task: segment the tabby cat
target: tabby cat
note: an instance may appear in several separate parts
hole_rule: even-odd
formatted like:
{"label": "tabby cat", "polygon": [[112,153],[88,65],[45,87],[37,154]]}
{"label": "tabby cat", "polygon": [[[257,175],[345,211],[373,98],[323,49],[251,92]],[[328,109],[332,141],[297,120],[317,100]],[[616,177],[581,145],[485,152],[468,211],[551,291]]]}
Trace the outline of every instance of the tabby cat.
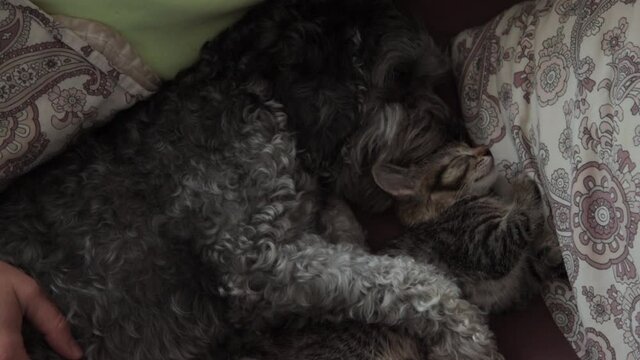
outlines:
{"label": "tabby cat", "polygon": [[[513,199],[505,199],[495,194],[492,189],[498,177],[491,154],[486,147],[471,147],[463,143],[454,143],[429,157],[425,163],[411,168],[404,168],[388,164],[376,164],[372,170],[375,182],[396,199],[398,217],[409,227],[404,234],[388,243],[382,252],[391,256],[413,256],[417,261],[433,264],[456,280],[470,301],[487,312],[499,312],[522,304],[538,290],[543,279],[551,276],[551,269],[561,263],[559,251],[549,236],[544,233],[541,196],[534,181],[523,177],[513,183]],[[299,328],[289,325],[266,334],[261,334],[250,349],[251,357],[266,360],[416,360],[426,358],[419,340],[397,329],[348,322],[337,324],[324,322]],[[345,208],[339,209],[344,218]]]}
{"label": "tabby cat", "polygon": [[538,289],[542,279],[549,277],[561,262],[559,248],[553,245],[553,239],[544,229],[543,206],[540,194],[534,181],[524,177],[517,179],[513,185],[513,199],[507,199],[497,196],[492,190],[497,178],[493,159],[487,147],[473,148],[463,143],[457,143],[444,148],[419,167],[403,168],[387,164],[379,164],[373,167],[374,180],[384,190],[396,198],[398,217],[409,228],[404,234],[390,243],[386,252],[392,254],[409,254],[419,261],[435,264],[456,279],[470,301],[486,311],[499,312],[521,304]]}

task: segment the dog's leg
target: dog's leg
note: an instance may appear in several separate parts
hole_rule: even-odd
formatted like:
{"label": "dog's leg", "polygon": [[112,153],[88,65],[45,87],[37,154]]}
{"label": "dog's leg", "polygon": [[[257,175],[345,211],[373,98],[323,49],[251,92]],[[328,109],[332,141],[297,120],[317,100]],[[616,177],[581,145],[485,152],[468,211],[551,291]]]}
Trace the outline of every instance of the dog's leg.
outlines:
{"label": "dog's leg", "polygon": [[[296,161],[295,143],[281,129],[286,118],[276,103],[269,103],[258,111],[245,111],[247,118],[243,133],[251,133],[251,137],[243,138],[227,149],[229,158],[237,161],[229,166],[229,171],[240,172],[239,180],[226,190],[228,202],[218,203],[221,208],[228,207],[230,221],[226,225],[219,220],[213,227],[204,219],[202,237],[195,240],[199,252],[218,280],[212,284],[216,296],[223,296],[230,307],[228,313],[229,321],[243,327],[255,328],[265,322],[273,324],[295,315],[333,321],[352,320],[363,323],[402,327],[410,334],[429,342],[429,351],[434,359],[480,360],[501,359],[484,317],[476,307],[461,299],[461,290],[434,267],[417,263],[412,258],[371,255],[361,248],[345,243],[331,244],[319,235],[303,209],[307,208],[304,193],[307,189],[300,177],[300,168]],[[210,195],[217,201],[221,201],[220,188]]]}
{"label": "dog's leg", "polygon": [[293,328],[287,327],[262,333],[258,336],[243,336],[234,359],[241,360],[253,359],[258,360],[423,360],[427,354],[420,350],[419,340],[396,329],[380,326],[345,321],[340,323],[329,323],[325,322],[310,324],[302,328]]}
{"label": "dog's leg", "polygon": [[[345,244],[330,245],[317,236],[305,234],[302,239],[292,244],[278,246],[268,253],[275,258],[266,265],[249,273],[229,273],[224,277],[230,303],[237,309],[232,316],[242,315],[242,325],[255,324],[260,319],[276,322],[288,315],[313,315],[322,319],[337,321],[351,319],[362,322],[404,327],[412,334],[429,341],[429,352],[433,359],[466,359],[470,360],[501,359],[484,317],[477,308],[461,298],[460,289],[434,267],[420,264],[407,257],[374,256]],[[241,259],[236,255],[236,261],[247,261],[258,254]]]}

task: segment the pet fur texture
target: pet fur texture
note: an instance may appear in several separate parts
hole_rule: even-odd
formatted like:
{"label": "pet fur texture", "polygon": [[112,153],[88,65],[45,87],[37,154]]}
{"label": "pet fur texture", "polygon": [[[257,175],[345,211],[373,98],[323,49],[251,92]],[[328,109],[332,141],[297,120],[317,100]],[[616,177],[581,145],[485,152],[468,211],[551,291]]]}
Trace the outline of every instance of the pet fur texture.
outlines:
{"label": "pet fur texture", "polygon": [[501,198],[493,192],[498,175],[493,158],[485,146],[473,148],[464,143],[453,142],[432,155],[424,164],[415,164],[410,168],[386,164],[376,164],[373,169],[373,176],[379,186],[396,198],[396,209],[400,220],[410,227],[403,235],[389,242],[387,248],[396,248],[395,253],[410,255],[420,261],[438,266],[458,282],[468,300],[482,309],[492,313],[504,311],[525,303],[528,298],[539,291],[542,284],[556,275],[562,276],[563,263],[560,249],[556,239],[544,225],[544,217],[542,197],[535,182],[525,177],[518,178],[512,185],[513,199]]}
{"label": "pet fur texture", "polygon": [[[487,312],[496,313],[520,306],[540,290],[542,284],[554,276],[562,276],[563,263],[560,250],[555,239],[544,234],[542,199],[534,181],[524,177],[514,182],[512,200],[502,199],[491,191],[498,176],[491,157],[486,147],[472,148],[465,144],[453,142],[435,153],[425,163],[406,168],[388,164],[376,164],[373,168],[374,179],[380,187],[395,197],[398,216],[409,227],[405,233],[389,242],[381,249],[384,254],[404,256],[408,255],[425,264],[435,265],[460,286],[466,299]],[[293,360],[302,359],[325,360],[354,359],[364,360],[385,359],[417,360],[425,357],[419,345],[419,339],[401,330],[351,323],[334,324],[323,322],[299,327],[291,325],[256,335],[242,336],[246,341],[237,347],[247,354],[260,354],[260,359],[275,360]],[[337,232],[350,235],[337,239],[359,239],[357,223],[346,216],[348,211],[332,201],[322,214],[334,217],[325,221],[336,225]],[[355,224],[348,233],[348,224]]]}
{"label": "pet fur texture", "polygon": [[[85,136],[69,151],[25,176],[0,195],[0,258],[31,274],[63,310],[88,359],[223,359],[219,345],[235,329],[265,329],[293,316],[396,327],[424,340],[420,344],[432,359],[500,359],[495,343],[478,309],[461,298],[461,289],[438,269],[406,257],[375,256],[349,241],[330,243],[323,234],[322,213],[325,195],[335,193],[371,210],[383,210],[392,199],[374,185],[369,167],[379,159],[401,165],[418,161],[446,142],[448,112],[432,90],[433,81],[447,69],[438,51],[417,25],[403,17],[388,0],[332,0],[290,1],[265,1],[216,39],[204,46],[200,61],[163,87],[155,96],[118,115],[111,124],[92,135]],[[57,358],[37,335],[27,330],[26,339],[32,360]]]}

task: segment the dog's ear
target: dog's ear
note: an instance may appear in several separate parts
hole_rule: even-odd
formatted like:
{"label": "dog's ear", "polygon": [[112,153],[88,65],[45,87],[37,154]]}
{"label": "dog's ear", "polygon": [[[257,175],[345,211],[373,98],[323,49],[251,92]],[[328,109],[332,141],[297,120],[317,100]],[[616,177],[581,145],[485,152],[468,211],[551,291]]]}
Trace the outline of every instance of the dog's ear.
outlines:
{"label": "dog's ear", "polygon": [[389,164],[378,163],[373,166],[372,173],[374,180],[379,187],[386,192],[395,197],[408,197],[416,195],[420,184],[420,180],[411,169],[401,167]]}

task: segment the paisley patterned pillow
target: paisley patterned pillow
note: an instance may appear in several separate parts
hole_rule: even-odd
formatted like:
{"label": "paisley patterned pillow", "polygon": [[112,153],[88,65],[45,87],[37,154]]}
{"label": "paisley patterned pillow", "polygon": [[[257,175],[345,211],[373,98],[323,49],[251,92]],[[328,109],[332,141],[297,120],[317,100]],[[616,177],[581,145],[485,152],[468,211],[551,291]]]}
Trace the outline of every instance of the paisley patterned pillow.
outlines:
{"label": "paisley patterned pillow", "polygon": [[140,66],[132,67],[140,62],[125,41],[106,27],[84,21],[59,18],[66,26],[62,26],[26,0],[0,0],[0,191],[14,178],[46,160],[60,151],[82,130],[105,122],[116,112],[151,94],[157,84],[157,77]]}
{"label": "paisley patterned pillow", "polygon": [[558,325],[583,359],[640,359],[640,247],[637,240],[640,217],[640,61],[640,7],[635,0],[540,0],[519,4],[505,12],[483,27],[465,31],[454,40],[453,53],[465,123],[475,143],[491,145],[500,171],[507,182],[520,173],[526,173],[538,180],[546,196],[550,226],[555,233],[562,248],[570,283],[554,282],[547,287],[546,301]]}

